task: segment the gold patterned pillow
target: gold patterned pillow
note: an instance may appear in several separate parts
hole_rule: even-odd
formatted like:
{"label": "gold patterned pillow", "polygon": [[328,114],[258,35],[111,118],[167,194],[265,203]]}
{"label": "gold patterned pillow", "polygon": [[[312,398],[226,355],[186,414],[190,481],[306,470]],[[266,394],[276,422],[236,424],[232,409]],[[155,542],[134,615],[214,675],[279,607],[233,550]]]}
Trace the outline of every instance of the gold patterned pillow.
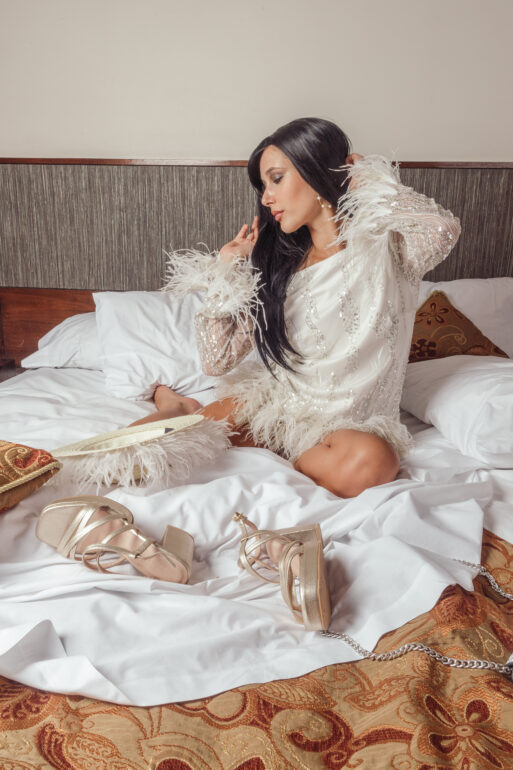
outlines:
{"label": "gold patterned pillow", "polygon": [[507,358],[507,354],[498,347],[489,339],[462,313],[453,306],[446,294],[440,291],[434,291],[425,301],[417,311],[414,326],[409,359],[409,363],[457,355],[497,356]]}
{"label": "gold patterned pillow", "polygon": [[2,513],[15,505],[40,487],[54,475],[55,475],[62,466],[50,453],[41,449],[35,449],[19,444],[4,441],[0,441],[0,513]]}

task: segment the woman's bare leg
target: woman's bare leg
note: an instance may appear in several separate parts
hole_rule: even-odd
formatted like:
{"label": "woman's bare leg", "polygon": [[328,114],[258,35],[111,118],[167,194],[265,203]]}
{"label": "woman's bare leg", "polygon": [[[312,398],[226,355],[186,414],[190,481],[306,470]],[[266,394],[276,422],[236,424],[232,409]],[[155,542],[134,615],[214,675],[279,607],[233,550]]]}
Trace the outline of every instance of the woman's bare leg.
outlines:
{"label": "woman's bare leg", "polygon": [[[231,428],[235,431],[235,425],[233,417],[236,411],[236,403],[230,398],[225,398],[202,407],[200,403],[194,399],[180,395],[167,386],[161,385],[155,389],[154,400],[157,411],[131,424],[138,425],[159,420],[196,413],[201,414],[210,419],[219,420],[227,419]],[[229,437],[232,445],[240,447],[255,447],[255,443],[247,436],[245,432],[238,428],[238,432]]]}
{"label": "woman's bare leg", "polygon": [[[395,479],[399,469],[399,459],[396,451],[387,441],[376,435],[355,430],[339,430],[327,436],[322,442],[303,453],[293,466],[321,486],[342,498],[355,497],[367,488],[389,482]],[[158,386],[154,398],[157,411],[137,421],[133,425],[143,424],[148,422],[195,413],[203,414],[207,418],[217,420],[227,420],[229,425],[235,430],[234,416],[238,408],[233,399],[227,398],[213,402],[202,408],[196,400],[180,395],[166,386]],[[232,445],[240,447],[252,447],[257,446],[240,427],[230,438]]]}
{"label": "woman's bare leg", "polygon": [[367,488],[393,481],[398,473],[400,462],[396,451],[387,441],[377,435],[355,430],[339,430],[329,435],[319,444],[304,452],[294,464],[295,468],[337,496],[344,498],[355,497]]}

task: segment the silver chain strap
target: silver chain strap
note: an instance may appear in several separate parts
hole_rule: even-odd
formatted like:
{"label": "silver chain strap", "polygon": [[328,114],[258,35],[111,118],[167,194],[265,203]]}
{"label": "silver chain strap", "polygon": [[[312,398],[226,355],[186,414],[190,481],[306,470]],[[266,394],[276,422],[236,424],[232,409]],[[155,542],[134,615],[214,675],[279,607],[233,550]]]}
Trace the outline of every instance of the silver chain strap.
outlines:
{"label": "silver chain strap", "polygon": [[[405,644],[398,648],[384,653],[374,653],[366,649],[355,640],[347,634],[329,631],[322,631],[321,636],[340,639],[354,649],[362,658],[379,662],[394,660],[410,652],[423,652],[438,662],[448,666],[463,669],[470,669],[491,670],[504,675],[513,681],[513,660],[505,665],[488,660],[470,659],[460,659],[446,656],[426,645],[418,642]],[[513,594],[509,594],[500,587],[490,573],[483,566],[469,562],[455,559],[455,560],[478,571],[478,573],[486,578],[495,591],[505,598],[513,600]]]}
{"label": "silver chain strap", "polygon": [[477,570],[480,575],[486,578],[492,587],[498,594],[507,599],[513,600],[513,594],[507,592],[501,588],[495,579],[492,575],[484,566],[463,560],[457,559],[453,560],[467,566],[471,567]]}

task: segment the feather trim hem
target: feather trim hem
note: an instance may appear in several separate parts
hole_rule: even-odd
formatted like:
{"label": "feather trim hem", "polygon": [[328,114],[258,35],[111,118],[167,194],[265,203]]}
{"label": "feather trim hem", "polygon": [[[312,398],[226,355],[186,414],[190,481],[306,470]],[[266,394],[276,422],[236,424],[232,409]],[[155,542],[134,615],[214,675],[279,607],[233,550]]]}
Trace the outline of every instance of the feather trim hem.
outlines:
{"label": "feather trim hem", "polygon": [[294,463],[304,452],[318,444],[328,435],[338,430],[351,429],[372,433],[381,437],[391,444],[401,457],[411,448],[412,440],[406,428],[394,416],[382,415],[373,415],[361,420],[355,419],[348,414],[341,414],[330,410],[329,401],[323,411],[305,404],[290,408],[290,386],[275,380],[270,381],[269,373],[260,365],[252,363],[242,364],[233,374],[224,375],[215,389],[217,398],[232,397],[237,405],[237,410],[233,417],[236,427],[244,427],[254,442],[282,455]]}

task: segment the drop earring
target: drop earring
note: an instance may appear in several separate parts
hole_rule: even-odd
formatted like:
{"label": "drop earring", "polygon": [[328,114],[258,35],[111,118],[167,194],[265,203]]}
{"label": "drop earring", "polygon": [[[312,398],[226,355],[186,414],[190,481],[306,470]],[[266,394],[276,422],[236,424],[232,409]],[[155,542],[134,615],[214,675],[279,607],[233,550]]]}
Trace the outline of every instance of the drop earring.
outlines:
{"label": "drop earring", "polygon": [[332,208],[331,204],[323,202],[323,200],[320,195],[317,195],[317,199],[321,207],[321,208],[325,208],[325,207],[330,209]]}

